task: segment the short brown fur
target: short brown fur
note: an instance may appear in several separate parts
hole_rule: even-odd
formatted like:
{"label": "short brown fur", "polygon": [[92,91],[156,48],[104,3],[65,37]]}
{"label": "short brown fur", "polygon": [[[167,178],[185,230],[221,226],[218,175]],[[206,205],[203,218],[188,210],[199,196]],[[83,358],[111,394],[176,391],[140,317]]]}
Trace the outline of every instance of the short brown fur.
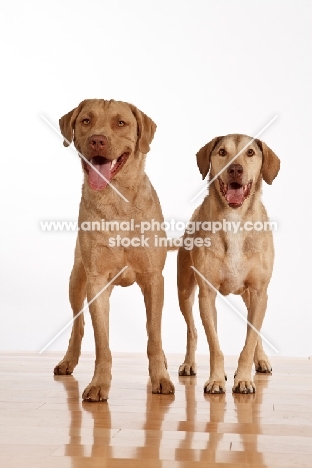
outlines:
{"label": "short brown fur", "polygon": [[[267,305],[267,289],[272,273],[274,254],[272,231],[262,231],[239,229],[237,233],[221,230],[213,234],[209,232],[211,247],[194,247],[191,251],[180,246],[178,254],[178,291],[180,308],[187,324],[187,348],[184,362],[179,369],[179,375],[196,375],[195,355],[197,335],[192,312],[196,285],[199,285],[199,302],[200,312],[210,349],[210,375],[204,387],[205,393],[223,393],[225,389],[224,357],[219,344],[217,333],[217,314],[215,306],[216,293],[210,284],[224,296],[231,293],[241,295],[248,309],[248,321],[260,332]],[[247,221],[252,223],[268,221],[267,213],[261,201],[261,192],[262,178],[270,185],[279,171],[280,162],[278,158],[265,143],[244,135],[228,135],[224,137],[216,137],[197,152],[197,164],[204,179],[210,171],[210,180],[209,193],[194,213],[191,221],[199,222],[210,221],[223,223],[223,220],[239,222],[241,227]],[[271,366],[262,346],[261,337],[248,325],[246,342],[240,355],[232,392],[245,393],[252,393],[256,390],[251,374],[253,360],[258,372],[271,372]],[[241,206],[234,208],[230,206],[221,192],[218,177],[227,185],[230,175],[223,167],[228,163],[239,165],[243,170],[240,181],[244,185],[252,181],[250,193]],[[207,231],[201,229],[193,234],[185,233],[184,238],[207,237]],[[248,149],[254,150],[251,158],[247,153]],[[243,152],[233,161],[231,160],[241,151]],[[207,281],[202,278],[192,267],[196,269]]]}
{"label": "short brown fur", "polygon": [[[161,319],[163,304],[163,279],[162,272],[166,257],[166,248],[155,247],[152,242],[155,232],[149,232],[150,242],[148,247],[110,247],[109,238],[119,235],[130,239],[141,236],[139,228],[132,231],[85,231],[80,229],[77,240],[74,264],[70,279],[69,294],[74,317],[82,310],[85,296],[89,301],[126,266],[125,271],[112,282],[89,307],[94,331],[96,352],[95,371],[91,382],[83,392],[83,399],[89,401],[107,400],[111,381],[111,370],[112,360],[109,344],[109,298],[114,285],[128,286],[136,282],[141,288],[146,306],[147,322],[149,370],[153,393],[174,394],[174,387],[170,380],[166,367],[166,360],[162,349],[161,332]],[[162,223],[163,216],[157,195],[144,170],[145,158],[156,129],[155,123],[147,116],[133,105],[123,102],[93,99],[83,101],[78,106],[60,119],[60,126],[66,147],[73,141],[77,150],[90,161],[91,157],[89,139],[91,135],[104,135],[107,141],[104,157],[110,160],[115,160],[126,151],[130,154],[128,159],[122,168],[103,190],[95,191],[89,187],[85,168],[79,215],[79,224],[101,220],[123,222],[134,219],[136,224],[153,219]],[[54,369],[55,374],[71,374],[78,362],[84,328],[83,313],[74,322],[68,349],[63,359]],[[112,187],[113,185],[128,201],[127,203]],[[117,125],[120,121],[126,122],[122,128]],[[165,236],[163,230],[158,236]],[[129,305],[125,305],[125,314]]]}

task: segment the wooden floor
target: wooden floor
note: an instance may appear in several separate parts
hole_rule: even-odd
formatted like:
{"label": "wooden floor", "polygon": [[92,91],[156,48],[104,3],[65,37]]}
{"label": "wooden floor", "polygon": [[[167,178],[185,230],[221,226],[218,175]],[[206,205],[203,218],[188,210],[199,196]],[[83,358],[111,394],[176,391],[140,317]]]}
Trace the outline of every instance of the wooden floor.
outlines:
{"label": "wooden floor", "polygon": [[237,359],[226,357],[226,369],[228,376],[227,392],[223,395],[204,395],[202,389],[208,374],[207,357],[198,357],[198,377],[179,377],[176,372],[183,356],[167,355],[170,375],[176,387],[176,396],[151,395],[147,371],[147,358],[143,355],[115,354],[113,361],[113,381],[108,403],[84,403],[81,399],[82,391],[92,377],[94,357],[90,355],[83,356],[73,376],[53,376],[52,369],[61,356],[54,354],[17,354],[1,353],[0,361],[0,467],[5,468],[48,468],[52,467],[63,468],[188,468],[233,467],[274,468],[312,467],[312,360],[306,359],[272,358],[273,375],[256,375],[257,393],[253,395],[239,395],[230,393]]}

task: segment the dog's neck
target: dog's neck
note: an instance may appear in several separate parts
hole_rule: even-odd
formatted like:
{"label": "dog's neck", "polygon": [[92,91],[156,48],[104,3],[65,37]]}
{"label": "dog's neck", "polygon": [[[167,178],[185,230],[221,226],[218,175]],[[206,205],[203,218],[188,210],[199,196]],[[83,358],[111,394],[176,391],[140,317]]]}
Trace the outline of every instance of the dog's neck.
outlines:
{"label": "dog's neck", "polygon": [[[134,184],[130,185],[116,180],[112,184],[107,186],[104,190],[99,191],[95,191],[90,188],[87,180],[85,180],[82,189],[82,202],[86,210],[89,212],[106,219],[112,219],[128,217],[130,215],[135,217],[137,213],[143,213],[149,198],[150,198],[151,185],[147,175],[143,172],[142,176],[137,179]],[[146,192],[146,197],[143,196]]]}

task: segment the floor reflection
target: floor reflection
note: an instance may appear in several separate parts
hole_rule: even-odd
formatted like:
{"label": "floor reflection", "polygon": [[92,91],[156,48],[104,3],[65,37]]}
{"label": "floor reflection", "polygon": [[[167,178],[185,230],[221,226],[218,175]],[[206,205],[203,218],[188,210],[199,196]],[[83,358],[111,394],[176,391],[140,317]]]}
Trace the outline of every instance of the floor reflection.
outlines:
{"label": "floor reflection", "polygon": [[164,430],[163,426],[165,417],[169,410],[175,399],[175,395],[156,395],[151,393],[151,387],[149,381],[147,385],[145,420],[142,428],[144,432],[144,436],[143,444],[139,447],[136,448],[134,458],[144,460],[153,460],[153,468],[161,468],[163,465],[161,460],[163,459],[162,447],[164,440]]}
{"label": "floor reflection", "polygon": [[[133,460],[136,464],[136,460],[153,460],[153,468],[162,468],[162,457],[160,453],[163,433],[162,426],[165,416],[174,400],[174,395],[155,395],[151,393],[150,383],[148,381],[145,397],[135,404],[139,406],[134,406],[133,413],[124,412],[123,399],[128,396],[120,397],[120,404],[112,405],[108,402],[92,403],[81,401],[81,393],[76,379],[72,376],[56,376],[55,381],[61,383],[67,393],[67,403],[70,416],[69,438],[68,442],[64,447],[63,456],[71,457],[72,463],[72,468],[90,467],[99,466],[103,467],[114,466],[121,466],[124,461]],[[93,420],[92,427],[87,431],[85,415],[91,416]],[[121,465],[110,465],[114,461]],[[129,422],[129,429],[125,428]]]}
{"label": "floor reflection", "polygon": [[[232,449],[234,453],[238,453],[238,451],[243,451],[248,454],[248,462],[251,466],[255,465],[266,468],[264,453],[258,449],[258,439],[261,432],[261,420],[263,397],[263,391],[268,387],[270,379],[270,375],[255,374],[255,380],[257,391],[254,395],[236,394],[232,395],[236,409],[237,415],[238,431],[240,442],[238,443],[233,443]],[[235,455],[232,461],[235,462]]]}
{"label": "floor reflection", "polygon": [[[69,376],[56,376],[55,380],[62,384],[67,394],[67,404],[70,417],[69,440],[65,446],[63,456],[71,457],[73,468],[80,468],[84,467],[89,468],[94,467],[94,458],[104,461],[113,458],[113,448],[110,443],[111,436],[116,432],[111,430],[111,418],[109,406],[106,402],[96,403],[86,403],[81,400],[81,392],[79,388],[78,381],[71,375]],[[90,414],[93,419],[93,425],[84,425],[84,413]],[[103,468],[107,466],[104,462]]]}
{"label": "floor reflection", "polygon": [[[177,431],[187,431],[183,439],[181,439],[176,450],[176,459],[185,459],[185,450],[189,451],[188,460],[213,464],[224,463],[232,464],[236,466],[247,463],[247,466],[255,466],[265,468],[264,454],[258,450],[258,438],[261,433],[261,419],[263,391],[269,385],[269,376],[256,375],[257,392],[251,395],[224,393],[226,394],[200,394],[195,377],[181,377],[178,382],[185,387],[185,419],[178,424]],[[205,418],[207,424],[202,424]],[[204,399],[206,405],[202,404]]]}
{"label": "floor reflection", "polygon": [[[178,427],[178,430],[185,431],[185,436],[180,442],[176,452],[176,459],[184,458],[186,450],[189,454],[188,460],[196,462],[216,463],[218,450],[226,449],[226,446],[221,444],[224,434],[218,430],[218,424],[224,421],[224,417],[226,406],[226,394],[203,395],[199,390],[196,377],[180,377],[179,380],[180,385],[184,385],[185,389],[185,408],[186,420],[181,422]],[[207,420],[207,426],[203,425],[204,432],[199,431],[199,424]]]}
{"label": "floor reflection", "polygon": [[195,462],[209,463],[213,466],[222,463],[235,466],[254,466],[265,468],[264,454],[258,450],[258,438],[261,433],[261,421],[263,390],[268,386],[269,376],[256,376],[257,386],[257,393],[253,395],[230,394],[203,395],[196,377],[181,377],[178,384],[176,396],[152,395],[149,382],[145,390],[132,388],[128,393],[118,389],[108,403],[89,403],[81,401],[81,390],[76,379],[72,376],[58,376],[54,379],[65,388],[67,395],[67,404],[70,417],[69,440],[59,455],[71,457],[72,468],[111,467],[119,466],[136,467],[138,460],[147,461],[153,460],[153,468],[163,468],[163,460],[174,460],[184,462]]}

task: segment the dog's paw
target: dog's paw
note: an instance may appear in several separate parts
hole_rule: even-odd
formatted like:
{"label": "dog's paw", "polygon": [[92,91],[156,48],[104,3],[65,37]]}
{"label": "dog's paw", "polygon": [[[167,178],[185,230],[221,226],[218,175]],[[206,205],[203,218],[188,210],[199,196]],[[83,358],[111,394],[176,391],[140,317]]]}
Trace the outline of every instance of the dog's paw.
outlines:
{"label": "dog's paw", "polygon": [[65,359],[61,361],[55,367],[53,373],[54,371],[54,375],[71,375],[76,365],[76,364],[69,360],[65,360]]}
{"label": "dog's paw", "polygon": [[108,397],[108,393],[109,389],[108,390],[107,386],[101,385],[93,385],[91,382],[86,388],[83,393],[82,396],[83,400],[89,402],[94,402],[107,401]]}
{"label": "dog's paw", "polygon": [[270,363],[268,359],[260,359],[256,361],[255,362],[255,368],[256,372],[261,373],[272,373],[272,368]]}
{"label": "dog's paw", "polygon": [[204,388],[204,393],[213,394],[220,394],[225,393],[225,379],[215,380],[211,378],[205,383]]}
{"label": "dog's paw", "polygon": [[179,376],[195,376],[197,373],[197,367],[196,363],[189,364],[187,363],[183,363],[179,368]]}
{"label": "dog's paw", "polygon": [[256,389],[254,382],[251,380],[240,380],[235,378],[234,383],[232,390],[233,393],[250,394],[251,394],[255,393]]}
{"label": "dog's paw", "polygon": [[164,377],[155,382],[152,382],[152,393],[157,394],[174,394],[175,392],[175,388],[173,384],[169,378]]}

